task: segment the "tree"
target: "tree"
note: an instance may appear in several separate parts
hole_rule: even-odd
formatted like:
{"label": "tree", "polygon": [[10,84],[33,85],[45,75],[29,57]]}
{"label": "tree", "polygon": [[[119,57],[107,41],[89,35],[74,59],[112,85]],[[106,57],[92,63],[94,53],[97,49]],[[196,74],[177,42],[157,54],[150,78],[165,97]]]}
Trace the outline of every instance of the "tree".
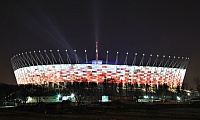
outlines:
{"label": "tree", "polygon": [[158,85],[158,87],[157,92],[156,90],[157,95],[161,95],[161,96],[163,99],[165,95],[166,96],[169,91],[168,88],[170,87],[168,85],[164,83],[165,84]]}
{"label": "tree", "polygon": [[176,88],[176,91],[179,95],[181,92],[181,88],[179,84]]}
{"label": "tree", "polygon": [[188,83],[183,83],[182,88],[184,90],[188,90]]}
{"label": "tree", "polygon": [[196,85],[196,89],[199,93],[200,91],[200,79],[198,78],[194,78],[194,82]]}
{"label": "tree", "polygon": [[149,90],[150,86],[151,85],[147,84],[145,86],[145,91],[147,93],[145,93],[147,97],[149,93]]}
{"label": "tree", "polygon": [[75,83],[74,82],[74,86],[71,91],[73,91],[73,92],[75,95],[74,94],[75,100],[76,101],[78,106],[80,106],[86,98],[87,94],[86,91],[87,93],[86,86],[87,83],[83,82],[79,83],[79,82]]}
{"label": "tree", "polygon": [[8,101],[12,100],[16,97],[15,94],[17,90],[17,86],[15,85],[9,85],[1,83],[0,84],[0,100],[4,100]]}

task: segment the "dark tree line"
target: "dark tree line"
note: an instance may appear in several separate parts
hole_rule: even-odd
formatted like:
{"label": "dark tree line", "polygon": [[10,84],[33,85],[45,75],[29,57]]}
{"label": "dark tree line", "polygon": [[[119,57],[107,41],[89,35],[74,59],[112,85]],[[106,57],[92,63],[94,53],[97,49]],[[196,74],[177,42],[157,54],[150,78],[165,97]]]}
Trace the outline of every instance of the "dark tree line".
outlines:
{"label": "dark tree line", "polygon": [[8,101],[16,97],[15,92],[16,90],[17,92],[18,86],[16,85],[9,85],[1,83],[0,84],[0,100],[4,100]]}

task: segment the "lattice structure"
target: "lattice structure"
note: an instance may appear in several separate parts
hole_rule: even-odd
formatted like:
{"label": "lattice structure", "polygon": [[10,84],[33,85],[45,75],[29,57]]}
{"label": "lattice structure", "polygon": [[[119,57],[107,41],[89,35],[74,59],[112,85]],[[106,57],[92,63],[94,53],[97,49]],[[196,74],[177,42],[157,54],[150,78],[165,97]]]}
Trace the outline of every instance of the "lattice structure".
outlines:
{"label": "lattice structure", "polygon": [[152,84],[157,85],[166,83],[167,84],[171,86],[175,86],[180,85],[183,83],[184,76],[187,69],[171,68],[158,67],[142,66],[137,66],[119,65],[115,65],[83,64],[74,64],[76,65],[68,64],[56,64],[54,65],[42,65],[26,67],[20,68],[14,71],[17,81],[18,84],[44,84],[48,82],[56,82],[54,83],[63,82],[92,82],[103,83],[105,79],[106,79],[108,83],[119,83],[142,84]]}
{"label": "lattice structure", "polygon": [[160,61],[158,61],[159,57],[158,54],[153,62],[151,53],[145,65],[144,60],[145,54],[143,54],[138,66],[136,62],[137,58],[137,54],[136,52],[132,63],[130,64],[127,63],[128,55],[128,51],[124,63],[125,64],[118,64],[118,56],[119,52],[117,52],[116,57],[115,63],[111,65],[108,61],[108,52],[107,50],[106,58],[105,62],[101,60],[98,60],[98,55],[97,42],[96,44],[96,60],[88,62],[87,54],[85,49],[85,60],[82,65],[79,62],[78,57],[74,49],[75,59],[75,63],[71,60],[67,51],[65,55],[61,55],[58,49],[56,55],[50,50],[47,54],[47,51],[41,52],[42,51],[34,52],[24,53],[16,55],[11,58],[11,61],[16,79],[18,84],[45,84],[51,82],[55,83],[64,82],[92,82],[101,83],[105,82],[110,83],[139,84],[137,85],[144,84],[148,84],[157,86],[161,84],[166,84],[170,86],[181,86],[183,82],[189,58],[173,57],[171,60],[170,55],[165,61],[165,56],[162,56]]}

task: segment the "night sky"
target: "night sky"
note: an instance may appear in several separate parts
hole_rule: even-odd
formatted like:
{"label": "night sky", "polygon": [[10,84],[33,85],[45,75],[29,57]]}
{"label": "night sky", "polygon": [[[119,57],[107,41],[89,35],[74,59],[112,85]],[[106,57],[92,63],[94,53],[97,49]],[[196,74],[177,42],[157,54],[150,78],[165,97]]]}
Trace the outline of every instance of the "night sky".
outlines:
{"label": "night sky", "polygon": [[55,50],[59,49],[62,50],[68,49],[70,51],[76,49],[78,54],[84,54],[84,50],[87,49],[89,58],[95,59],[95,41],[99,41],[99,53],[101,59],[105,59],[107,49],[111,55],[111,61],[114,61],[114,56],[118,50],[120,53],[120,57],[124,60],[126,52],[129,52],[130,58],[131,60],[134,56],[135,51],[140,55],[144,53],[149,56],[152,52],[153,56],[160,55],[185,57],[189,57],[190,59],[184,83],[189,84],[189,86],[194,87],[194,78],[200,78],[200,13],[200,1],[186,0],[168,0],[164,2],[163,0],[131,0],[129,1],[107,0],[39,0],[1,0],[0,5],[0,82],[8,84],[16,84],[16,82],[10,61],[10,59],[13,55],[29,51],[50,49]]}

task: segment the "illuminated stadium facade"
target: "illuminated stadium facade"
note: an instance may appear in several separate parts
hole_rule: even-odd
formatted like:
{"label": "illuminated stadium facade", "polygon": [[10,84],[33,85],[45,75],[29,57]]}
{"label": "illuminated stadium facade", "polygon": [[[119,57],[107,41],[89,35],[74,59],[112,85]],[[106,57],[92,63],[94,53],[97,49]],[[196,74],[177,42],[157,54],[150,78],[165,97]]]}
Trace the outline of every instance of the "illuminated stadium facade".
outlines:
{"label": "illuminated stadium facade", "polygon": [[[76,50],[74,50],[75,62],[71,60],[67,50],[63,52],[66,54],[61,54],[61,51],[57,50],[55,54],[51,49],[48,53],[45,49],[43,53],[43,51],[23,53],[16,55],[10,59],[11,61],[16,79],[18,85],[25,84],[45,85],[54,89],[60,88],[64,89],[68,87],[68,85],[79,84],[81,83],[87,85],[95,83],[98,86],[103,87],[107,92],[112,89],[117,93],[120,88],[125,89],[131,91],[132,88],[140,87],[148,85],[152,88],[156,88],[160,85],[168,85],[171,89],[182,85],[186,71],[187,66],[189,58],[177,57],[168,57],[164,56],[160,57],[157,55],[154,60],[151,54],[148,58],[144,54],[140,55],[139,63],[136,62],[138,56],[136,52],[133,59],[131,64],[127,63],[128,55],[127,51],[125,59],[123,64],[118,64],[118,56],[119,52],[116,53],[116,59],[114,63],[108,62],[108,50],[107,52],[105,61],[98,59],[98,44],[96,41],[96,60],[88,61],[87,55],[87,51],[83,52],[85,55],[85,61],[82,63],[80,63],[77,55]],[[112,87],[114,83],[114,87]],[[102,95],[106,93],[104,92]]]}

